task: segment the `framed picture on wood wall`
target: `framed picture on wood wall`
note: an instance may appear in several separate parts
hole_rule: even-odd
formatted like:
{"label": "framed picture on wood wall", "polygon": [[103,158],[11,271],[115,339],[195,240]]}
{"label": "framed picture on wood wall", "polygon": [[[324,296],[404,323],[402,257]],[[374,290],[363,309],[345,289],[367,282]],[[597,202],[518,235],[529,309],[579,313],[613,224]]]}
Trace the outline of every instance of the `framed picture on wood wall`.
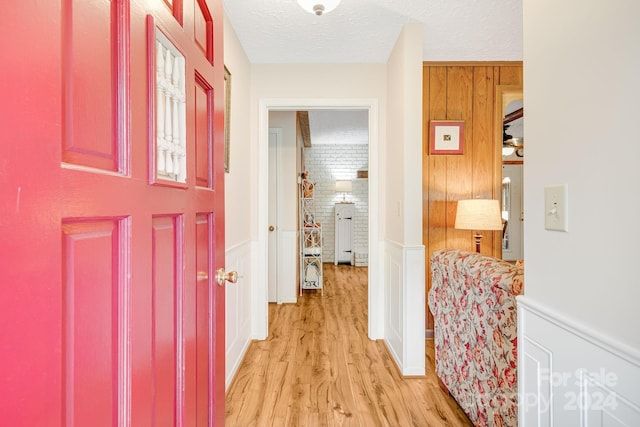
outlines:
{"label": "framed picture on wood wall", "polygon": [[430,136],[429,153],[437,155],[442,154],[463,154],[464,128],[464,121],[438,120],[432,120],[430,123]]}

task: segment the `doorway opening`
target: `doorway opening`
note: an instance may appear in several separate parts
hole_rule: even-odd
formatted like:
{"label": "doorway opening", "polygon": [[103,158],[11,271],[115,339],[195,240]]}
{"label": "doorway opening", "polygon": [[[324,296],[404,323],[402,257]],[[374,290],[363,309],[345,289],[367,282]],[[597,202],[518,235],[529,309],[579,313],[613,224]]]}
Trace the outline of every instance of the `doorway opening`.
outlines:
{"label": "doorway opening", "polygon": [[502,210],[503,229],[501,247],[502,259],[509,261],[516,261],[524,258],[523,232],[524,228],[523,191],[524,141],[524,115],[522,89],[518,87],[500,87],[498,92],[501,96],[502,106],[502,145],[501,152],[502,162],[501,189],[500,194]]}
{"label": "doorway opening", "polygon": [[[361,249],[368,254],[368,280],[369,284],[368,295],[368,334],[371,339],[382,338],[382,305],[381,285],[377,268],[378,262],[377,250],[379,241],[378,230],[378,161],[379,157],[378,130],[378,108],[376,100],[295,100],[278,99],[274,100],[259,100],[259,144],[258,163],[259,187],[258,210],[259,214],[258,223],[259,232],[258,237],[258,273],[260,277],[268,277],[269,267],[269,231],[270,227],[268,214],[269,202],[269,129],[274,127],[269,118],[271,113],[293,111],[326,110],[352,112],[356,110],[363,111],[367,118],[368,133],[367,178],[357,184],[365,186],[368,197],[366,208],[368,224],[366,248]],[[268,335],[268,288],[264,281],[257,283],[253,293],[252,305],[253,311],[256,315],[252,320],[252,328],[256,339],[265,339]],[[333,191],[334,198],[342,197]],[[292,259],[297,262],[297,251]],[[287,249],[278,253],[285,254]],[[296,215],[297,209],[292,214]]]}
{"label": "doorway opening", "polygon": [[317,266],[328,263],[366,266],[368,262],[368,230],[369,210],[368,179],[369,141],[368,110],[348,110],[310,109],[306,111],[297,112],[299,133],[297,148],[298,172],[302,180],[303,191],[299,192],[298,225],[300,231],[300,281],[301,293],[306,289],[323,289],[322,270]]}

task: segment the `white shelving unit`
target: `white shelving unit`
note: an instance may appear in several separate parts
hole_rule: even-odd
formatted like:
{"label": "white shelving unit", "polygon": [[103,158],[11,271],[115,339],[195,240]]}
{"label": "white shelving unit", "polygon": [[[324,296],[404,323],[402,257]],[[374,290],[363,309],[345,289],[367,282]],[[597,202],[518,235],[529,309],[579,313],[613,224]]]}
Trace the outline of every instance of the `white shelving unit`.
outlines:
{"label": "white shelving unit", "polygon": [[323,292],[322,255],[322,228],[320,223],[316,222],[315,203],[313,195],[314,183],[307,179],[302,179],[300,186],[300,294],[302,294],[303,290],[318,289]]}

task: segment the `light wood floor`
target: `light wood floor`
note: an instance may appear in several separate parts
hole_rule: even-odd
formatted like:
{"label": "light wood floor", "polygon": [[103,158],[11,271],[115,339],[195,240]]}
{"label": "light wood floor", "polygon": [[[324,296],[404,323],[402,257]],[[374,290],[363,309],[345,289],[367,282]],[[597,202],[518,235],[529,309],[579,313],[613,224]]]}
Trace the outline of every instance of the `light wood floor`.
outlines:
{"label": "light wood floor", "polygon": [[434,371],[433,340],[427,340],[426,364],[428,375],[424,378],[402,378],[382,341],[371,341],[367,336],[367,267],[336,266],[324,263],[324,296],[318,291],[306,291],[296,304],[269,305],[269,339],[253,342],[227,394],[226,401],[226,427],[276,426],[306,427],[325,426],[391,426],[396,427],[419,426],[471,426],[470,422],[452,398],[446,396],[439,388]]}

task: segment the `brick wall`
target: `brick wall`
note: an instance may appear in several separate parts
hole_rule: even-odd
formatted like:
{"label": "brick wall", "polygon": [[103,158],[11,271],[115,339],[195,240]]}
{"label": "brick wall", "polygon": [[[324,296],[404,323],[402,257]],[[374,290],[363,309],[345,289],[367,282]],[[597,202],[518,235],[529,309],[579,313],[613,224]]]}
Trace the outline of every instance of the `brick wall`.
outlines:
{"label": "brick wall", "polygon": [[368,168],[368,145],[361,144],[339,145],[316,145],[304,149],[305,165],[309,179],[315,182],[314,194],[316,214],[316,221],[321,223],[323,235],[323,262],[334,262],[335,257],[335,214],[334,205],[342,200],[342,193],[335,193],[335,180],[352,179],[352,192],[346,194],[346,200],[355,204],[354,227],[354,244],[352,249],[356,252],[367,253],[368,249],[368,180],[356,178],[358,170],[364,170]]}

